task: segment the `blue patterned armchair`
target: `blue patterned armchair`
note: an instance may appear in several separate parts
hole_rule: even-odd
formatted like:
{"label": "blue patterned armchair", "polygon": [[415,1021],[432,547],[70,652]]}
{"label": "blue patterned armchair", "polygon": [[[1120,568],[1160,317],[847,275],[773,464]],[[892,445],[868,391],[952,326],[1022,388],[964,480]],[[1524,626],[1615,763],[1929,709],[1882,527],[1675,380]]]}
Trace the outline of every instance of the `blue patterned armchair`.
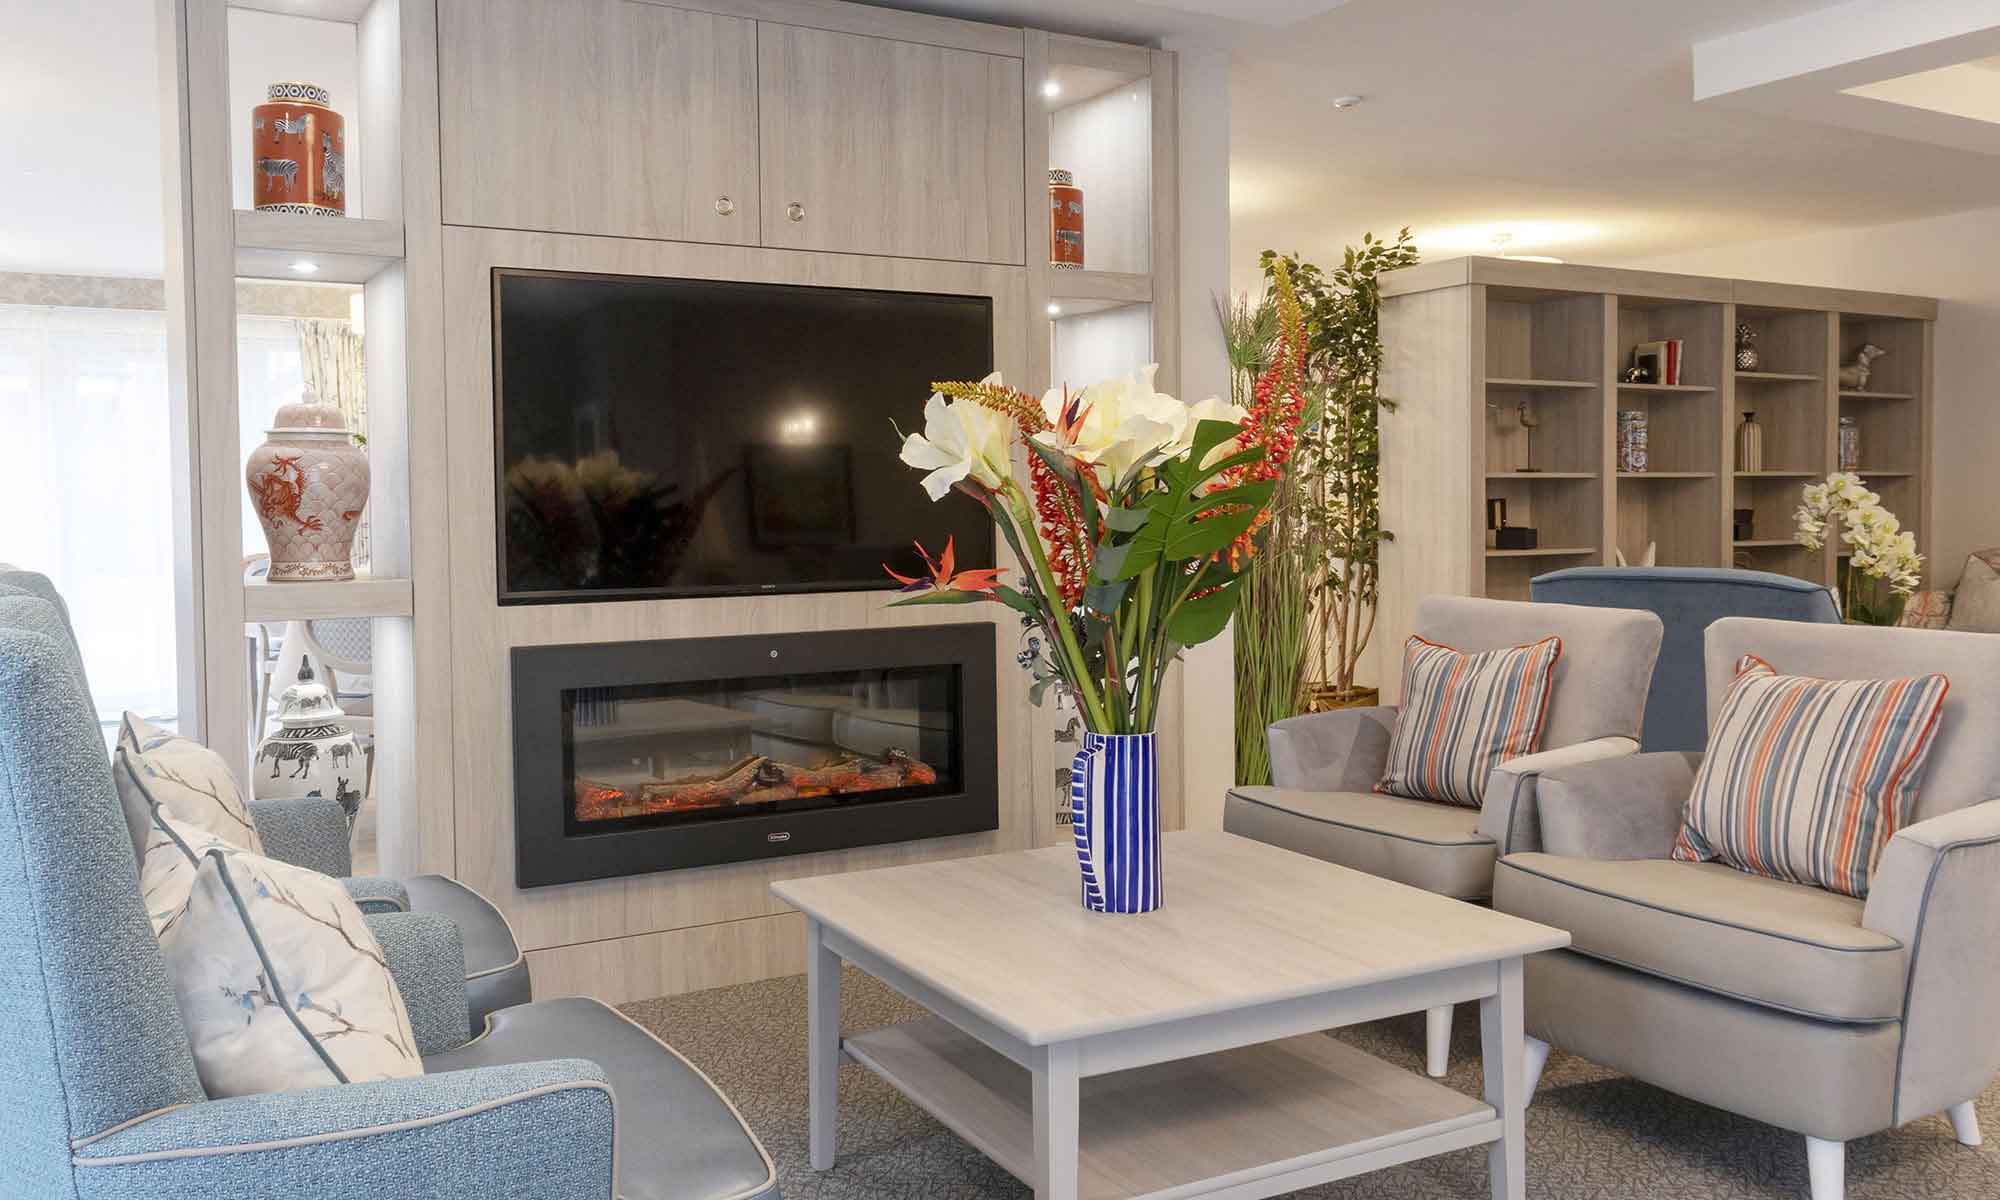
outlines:
{"label": "blue patterned armchair", "polygon": [[167,969],[143,907],[131,843],[65,617],[54,599],[0,582],[0,1062],[0,1196],[126,1200],[170,1196],[265,1196],[312,1200],[374,1195],[501,1200],[776,1200],[772,1162],[731,1105],[697,1069],[639,1027],[594,1000],[572,999],[502,1008],[471,1040],[463,941],[457,924],[440,914],[396,911],[368,916],[408,1006],[427,1073],[421,1077],[216,1100],[204,1096]]}

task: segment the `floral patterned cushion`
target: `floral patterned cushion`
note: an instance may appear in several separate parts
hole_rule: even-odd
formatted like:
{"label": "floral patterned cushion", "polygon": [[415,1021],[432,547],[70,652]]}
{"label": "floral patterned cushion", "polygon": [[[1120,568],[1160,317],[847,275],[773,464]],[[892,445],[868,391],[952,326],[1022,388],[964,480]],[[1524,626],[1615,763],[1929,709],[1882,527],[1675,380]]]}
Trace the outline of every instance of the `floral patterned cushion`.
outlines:
{"label": "floral patterned cushion", "polygon": [[1900,627],[1923,629],[1943,629],[1947,626],[1952,604],[1952,592],[1942,590],[1923,590],[1911,595],[1898,622]]}
{"label": "floral patterned cushion", "polygon": [[423,1070],[407,1010],[380,946],[344,887],[332,877],[212,842],[199,854],[166,817],[154,825],[194,867],[183,910],[159,934],[204,1090],[216,1098],[421,1075]]}
{"label": "floral patterned cushion", "polygon": [[129,712],[125,714],[113,760],[113,775],[135,842],[135,851],[144,857],[145,831],[151,823],[153,808],[164,805],[177,820],[197,827],[233,846],[261,855],[263,848],[240,786],[223,757],[197,741],[153,725]]}

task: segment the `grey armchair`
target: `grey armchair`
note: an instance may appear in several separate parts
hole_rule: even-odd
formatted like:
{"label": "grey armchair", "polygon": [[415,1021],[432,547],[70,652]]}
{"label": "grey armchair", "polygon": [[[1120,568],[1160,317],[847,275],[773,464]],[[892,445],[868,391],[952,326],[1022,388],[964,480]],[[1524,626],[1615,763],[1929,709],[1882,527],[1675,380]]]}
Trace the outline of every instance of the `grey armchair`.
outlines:
{"label": "grey armchair", "polygon": [[[486,1015],[533,999],[529,967],[504,916],[486,897],[443,875],[427,874],[401,879],[354,877],[348,818],[336,799],[314,798],[249,801],[248,808],[268,856],[343,880],[364,913],[425,912],[447,916],[460,930],[467,972],[465,982],[475,1028],[483,1025]],[[0,564],[0,586],[41,599],[52,607],[56,619],[50,631],[60,642],[88,702],[89,690],[80,651],[62,598],[46,576]],[[126,814],[135,858],[145,843],[142,815]]]}
{"label": "grey armchair", "polygon": [[727,1101],[698,1070],[614,1010],[577,998],[503,1009],[471,1040],[462,938],[457,923],[435,913],[382,912],[368,917],[410,1011],[427,1072],[423,1077],[215,1100],[204,1096],[164,961],[141,900],[130,836],[63,612],[43,595],[0,582],[0,1062],[7,1153],[0,1157],[0,1195],[56,1200],[135,1200],[164,1196],[274,1196],[326,1200],[371,1194],[473,1200],[776,1200],[772,1161]]}
{"label": "grey armchair", "polygon": [[[1541,848],[1542,833],[1537,811],[1537,782],[1553,767],[1636,753],[1646,691],[1661,640],[1661,622],[1649,612],[1455,597],[1426,597],[1417,608],[1417,635],[1465,650],[1481,651],[1528,643],[1556,633],[1565,643],[1554,672],[1541,752],[1504,763],[1488,782],[1481,810],[1380,794],[1372,791],[1384,772],[1397,711],[1394,707],[1353,708],[1291,718],[1269,728],[1273,785],[1232,788],[1225,801],[1224,830],[1456,898],[1483,902],[1492,892],[1495,861],[1506,852]],[[1447,1006],[1428,1013],[1427,1070],[1441,1077],[1447,1068],[1452,1010]]]}
{"label": "grey armchair", "polygon": [[1813,1200],[1840,1200],[1844,1187],[1845,1142],[1934,1114],[1948,1113],[1961,1142],[1980,1141],[1972,1103],[2000,1069],[2000,1029],[1989,1013],[2000,988],[2000,835],[2000,689],[2000,640],[1980,635],[1731,618],[1713,623],[1706,637],[1707,711],[1715,712],[1741,655],[1754,652],[1787,673],[1851,679],[1943,672],[1952,682],[1911,822],[1896,834],[1880,858],[1866,901],[1710,864],[1669,860],[1699,756],[1651,754],[1545,772],[1541,785],[1542,851],[1503,857],[1497,870],[1494,907],[1571,931],[1571,948],[1531,959],[1526,968],[1530,1095],[1551,1044],[1696,1100],[1805,1135]]}

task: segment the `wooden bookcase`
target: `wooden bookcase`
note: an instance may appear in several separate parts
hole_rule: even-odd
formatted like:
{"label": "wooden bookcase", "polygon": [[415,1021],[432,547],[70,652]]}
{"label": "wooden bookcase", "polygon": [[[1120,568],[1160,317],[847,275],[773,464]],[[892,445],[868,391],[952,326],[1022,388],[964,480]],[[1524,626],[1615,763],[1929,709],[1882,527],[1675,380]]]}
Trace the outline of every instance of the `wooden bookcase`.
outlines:
{"label": "wooden bookcase", "polygon": [[[1383,524],[1395,537],[1382,550],[1382,646],[1400,645],[1419,596],[1438,593],[1526,599],[1533,576],[1565,566],[1614,563],[1619,549],[1634,564],[1654,544],[1659,566],[1745,566],[1833,584],[1841,567],[1836,553],[1807,551],[1792,539],[1801,487],[1837,468],[1840,418],[1851,418],[1862,443],[1861,475],[1929,551],[1933,300],[1800,286],[1488,258],[1464,258],[1419,265],[1383,277],[1384,394],[1397,405],[1382,421]],[[1626,384],[1620,377],[1640,343],[1669,339],[1684,342],[1678,383]],[[1617,470],[1619,412],[1644,412],[1650,433],[1648,470]],[[1489,500],[1505,500],[1508,523],[1538,530],[1535,550],[1501,550],[1489,545],[1485,519]],[[1864,342],[1884,348],[1866,391],[1840,388],[1838,370]],[[1761,469],[1741,472],[1735,450],[1737,425],[1747,411],[1764,427]],[[1758,370],[1736,370],[1736,328],[1743,323],[1757,331]],[[1753,513],[1752,537],[1735,538],[1733,512]]]}

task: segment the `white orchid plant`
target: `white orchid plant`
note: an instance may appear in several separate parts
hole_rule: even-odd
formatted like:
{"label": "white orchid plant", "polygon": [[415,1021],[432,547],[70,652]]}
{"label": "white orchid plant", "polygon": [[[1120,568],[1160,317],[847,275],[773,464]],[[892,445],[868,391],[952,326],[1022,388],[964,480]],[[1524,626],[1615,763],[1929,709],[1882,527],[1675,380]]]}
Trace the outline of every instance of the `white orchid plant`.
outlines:
{"label": "white orchid plant", "polygon": [[1302,315],[1287,280],[1279,280],[1281,335],[1272,366],[1259,378],[1249,410],[1215,398],[1190,405],[1155,389],[1155,366],[1075,392],[1055,388],[1038,399],[1006,386],[997,373],[973,383],[938,383],[924,410],[924,430],[904,437],[901,458],[924,473],[923,488],[934,502],[956,489],[983,505],[1024,570],[1021,588],[1000,583],[998,568],[958,572],[951,544],[935,560],[919,546],[932,570],[928,578],[891,573],[910,592],[898,605],[996,601],[1016,610],[1038,633],[1022,657],[1036,676],[1034,699],[1055,685],[1070,693],[1091,732],[1110,734],[1151,732],[1158,720],[1161,680],[1182,649],[1216,637],[1232,617],[1266,523],[1277,478],[1304,416]]}
{"label": "white orchid plant", "polygon": [[[1881,496],[1867,488],[1856,473],[1838,472],[1803,489],[1803,501],[1796,514],[1796,540],[1807,549],[1822,550],[1831,535],[1837,535],[1850,554],[1841,596],[1843,611],[1848,620],[1868,624],[1895,624],[1909,595],[1920,586],[1923,557],[1917,552],[1914,534],[1902,528],[1897,517],[1881,505]],[[1886,600],[1873,594],[1882,590],[1887,592]],[[1873,581],[1865,590],[1862,581]]]}

